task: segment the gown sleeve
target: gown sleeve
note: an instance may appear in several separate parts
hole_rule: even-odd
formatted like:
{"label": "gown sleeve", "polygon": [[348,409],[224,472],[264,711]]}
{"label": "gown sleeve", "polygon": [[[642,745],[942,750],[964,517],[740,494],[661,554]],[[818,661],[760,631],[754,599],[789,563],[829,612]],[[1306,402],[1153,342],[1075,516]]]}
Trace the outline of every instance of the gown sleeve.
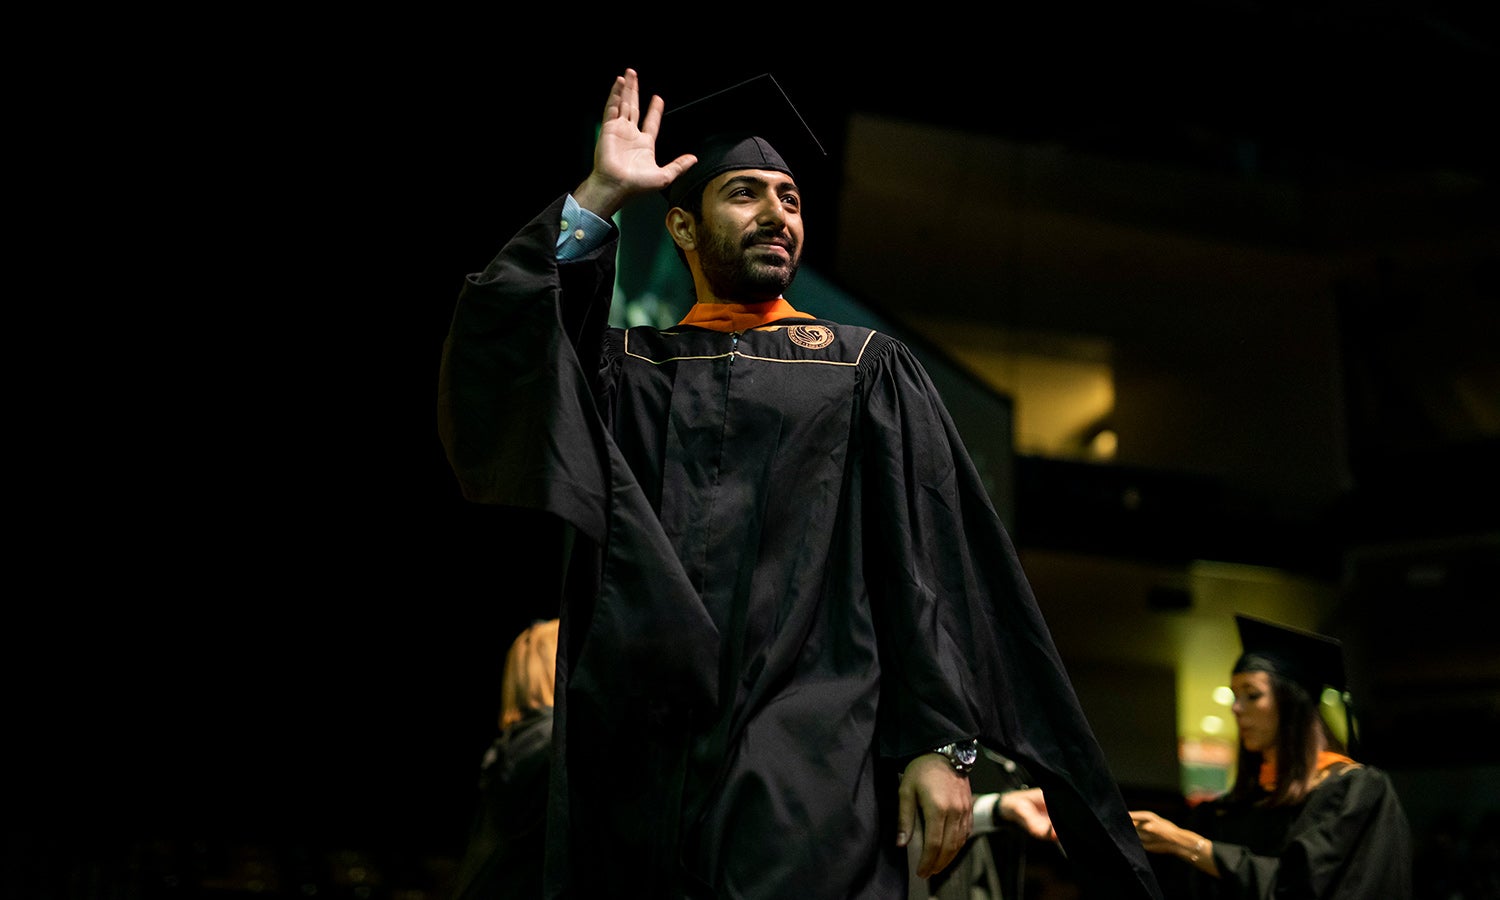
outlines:
{"label": "gown sleeve", "polygon": [[697,713],[716,705],[719,635],[669,544],[648,501],[606,427],[600,404],[607,393],[604,337],[612,295],[618,234],[578,259],[559,262],[555,247],[565,196],[558,199],[510,239],[484,271],[468,276],[462,288],[442,353],[438,395],[438,434],[466,500],[550,513],[578,530],[590,546],[575,549],[574,556],[608,575],[596,600],[588,589],[569,589],[561,614],[569,645],[579,635],[576,655],[559,646],[572,691],[596,698],[603,709],[622,691],[655,696]]}
{"label": "gown sleeve", "polygon": [[922,366],[902,343],[893,340],[872,350],[872,362],[863,373],[865,397],[862,471],[869,487],[863,516],[880,546],[865,549],[882,647],[881,751],[894,757],[919,753],[952,740],[977,736],[982,744],[1021,763],[1044,790],[1061,844],[1092,897],[1161,897],[1159,887],[1131,823],[1126,806],[1077,699],[1009,537],[937,391]]}
{"label": "gown sleeve", "polygon": [[597,354],[612,289],[616,240],[611,239],[581,259],[563,264],[556,259],[555,241],[564,197],[559,199],[515,235],[483,271],[466,277],[443,349],[439,376],[438,421],[440,437],[464,497],[475,502],[538,509],[556,514],[596,540],[603,540],[608,483],[606,438],[599,417],[594,413],[591,385],[580,360]]}
{"label": "gown sleeve", "polygon": [[1404,811],[1386,773],[1367,767],[1356,767],[1334,776],[1315,790],[1288,833],[1285,845],[1278,855],[1260,855],[1239,844],[1215,842],[1213,851],[1222,884],[1221,895],[1237,898],[1389,898],[1399,900],[1412,897],[1410,831]]}

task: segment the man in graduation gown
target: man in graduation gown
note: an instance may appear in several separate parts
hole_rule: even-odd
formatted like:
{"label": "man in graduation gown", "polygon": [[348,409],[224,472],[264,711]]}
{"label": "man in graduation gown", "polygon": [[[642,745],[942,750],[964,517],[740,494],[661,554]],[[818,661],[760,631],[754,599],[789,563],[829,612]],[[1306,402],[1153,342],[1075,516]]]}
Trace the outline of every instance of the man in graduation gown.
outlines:
{"label": "man in graduation gown", "polygon": [[[976,740],[1023,763],[1044,789],[1061,844],[1095,897],[1159,897],[1159,890],[1010,543],[937,392],[908,348],[886,334],[814,318],[784,298],[802,251],[801,201],[790,167],[766,138],[722,134],[662,163],[656,157],[663,101],[641,105],[636,72],[627,70],[610,91],[590,176],[523,228],[462,290],[444,351],[439,390],[440,432],[466,499],[543,511],[568,524],[573,541],[563,588],[545,896],[904,898],[909,843],[920,842],[919,875],[936,873],[962,848],[973,814],[965,771]],[[618,233],[608,219],[634,195],[667,191],[667,229],[693,274],[698,302],[677,328],[607,328]],[[765,115],[758,99],[744,113]]]}

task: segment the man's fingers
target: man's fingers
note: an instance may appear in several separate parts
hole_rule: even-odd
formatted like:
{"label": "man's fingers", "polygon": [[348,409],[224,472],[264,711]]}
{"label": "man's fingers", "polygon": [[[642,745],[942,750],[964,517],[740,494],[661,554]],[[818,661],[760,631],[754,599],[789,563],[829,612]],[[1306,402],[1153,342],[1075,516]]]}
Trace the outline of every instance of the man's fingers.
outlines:
{"label": "man's fingers", "polygon": [[957,855],[962,848],[967,834],[952,821],[939,818],[934,823],[930,823],[924,830],[922,854],[918,867],[918,876],[928,878],[942,871]]}
{"label": "man's fingers", "polygon": [[606,102],[603,119],[606,123],[619,117],[633,123],[638,118],[639,86],[638,76],[635,70],[627,68],[624,74],[616,78]]}
{"label": "man's fingers", "polygon": [[898,826],[897,845],[903,847],[908,844],[913,832],[916,803],[913,788],[904,779],[898,791]]}
{"label": "man's fingers", "polygon": [[694,154],[683,154],[683,155],[661,167],[662,172],[666,175],[668,183],[674,180],[698,161]]}
{"label": "man's fingers", "polygon": [[918,868],[919,876],[925,878],[930,877],[942,868],[938,863],[946,854],[944,817],[934,816],[928,820],[924,830],[923,851]]}
{"label": "man's fingers", "polygon": [[603,121],[608,121],[618,116],[624,87],[625,80],[623,76],[618,76],[607,98],[603,114]]}
{"label": "man's fingers", "polygon": [[937,874],[949,865],[962,849],[972,830],[972,808],[966,817],[964,810],[955,810],[946,814],[934,813],[926,817],[926,825],[923,835],[923,851],[918,867],[918,876],[925,878]]}
{"label": "man's fingers", "polygon": [[660,122],[664,109],[664,102],[660,96],[653,95],[648,105],[645,116],[641,119],[640,130],[654,139],[658,133]]}
{"label": "man's fingers", "polygon": [[916,757],[904,770],[898,793],[899,811],[903,846],[916,837],[912,828],[921,828],[921,848],[912,848],[916,875],[926,878],[943,869],[961,850],[972,828],[973,796],[967,779],[953,770],[946,759],[935,752]]}

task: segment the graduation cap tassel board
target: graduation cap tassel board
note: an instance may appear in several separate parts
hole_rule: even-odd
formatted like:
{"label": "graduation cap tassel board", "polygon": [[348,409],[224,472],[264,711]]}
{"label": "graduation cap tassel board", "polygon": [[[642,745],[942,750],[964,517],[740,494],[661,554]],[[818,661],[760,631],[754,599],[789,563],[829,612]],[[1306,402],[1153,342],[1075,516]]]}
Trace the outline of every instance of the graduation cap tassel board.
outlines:
{"label": "graduation cap tassel board", "polygon": [[663,191],[669,205],[678,206],[692,191],[701,191],[708,182],[723,172],[741,169],[757,169],[782,172],[796,178],[792,165],[816,164],[828,154],[771,73],[764,73],[665,112],[657,141],[657,163],[664,164],[687,152],[696,156],[698,161]]}
{"label": "graduation cap tassel board", "polygon": [[1356,737],[1341,642],[1329,637],[1238,613],[1235,617],[1243,652],[1234,671],[1269,670],[1297,683],[1306,690],[1315,703],[1320,703],[1325,688],[1332,688],[1340,694],[1344,710],[1345,742],[1352,753]]}

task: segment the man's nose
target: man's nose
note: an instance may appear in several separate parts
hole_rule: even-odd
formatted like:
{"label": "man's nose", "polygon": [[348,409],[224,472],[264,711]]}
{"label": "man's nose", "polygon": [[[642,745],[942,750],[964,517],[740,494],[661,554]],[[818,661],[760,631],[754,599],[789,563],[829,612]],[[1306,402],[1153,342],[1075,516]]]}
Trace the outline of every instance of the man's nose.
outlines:
{"label": "man's nose", "polygon": [[757,217],[757,223],[763,226],[774,226],[779,227],[786,223],[786,214],[779,198],[771,197],[760,204]]}

